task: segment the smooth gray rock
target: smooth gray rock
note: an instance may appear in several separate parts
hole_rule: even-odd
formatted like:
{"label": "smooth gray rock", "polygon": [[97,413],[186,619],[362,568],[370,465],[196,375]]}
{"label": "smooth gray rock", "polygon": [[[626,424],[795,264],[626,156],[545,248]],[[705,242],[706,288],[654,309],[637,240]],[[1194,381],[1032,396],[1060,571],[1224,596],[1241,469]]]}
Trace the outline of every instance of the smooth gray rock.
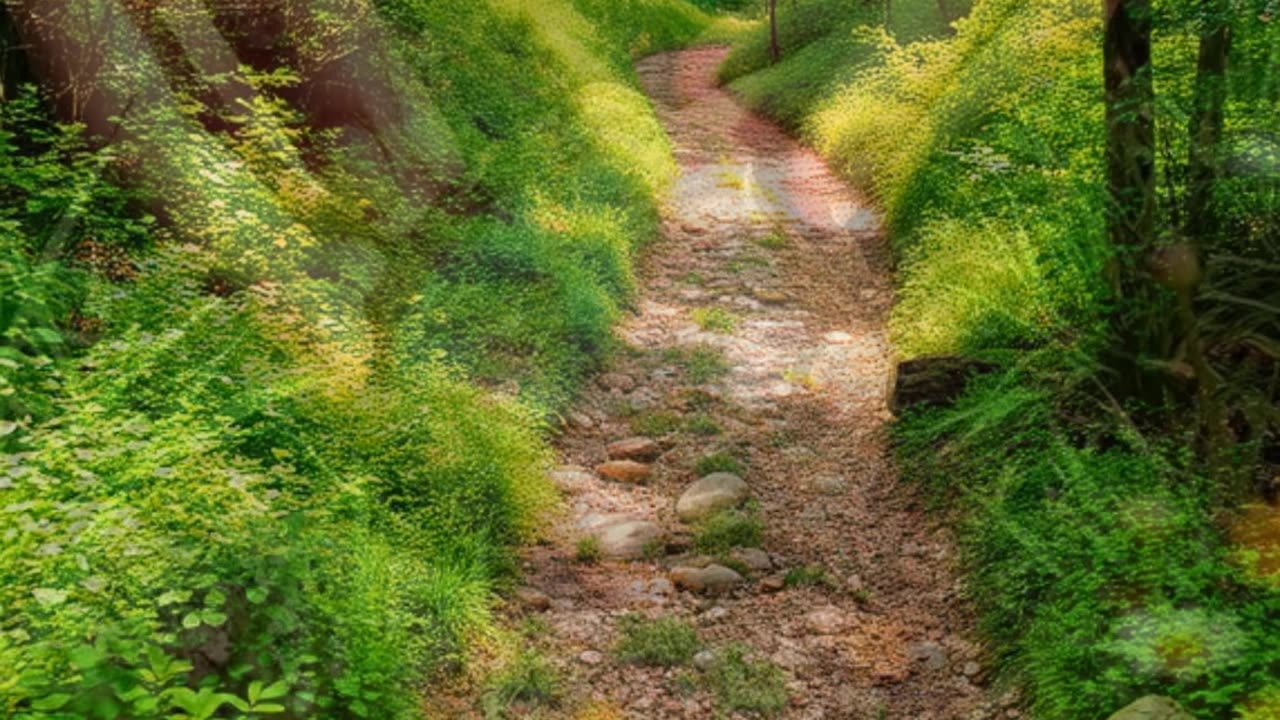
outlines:
{"label": "smooth gray rock", "polygon": [[603,557],[611,559],[635,559],[643,556],[646,548],[650,543],[659,541],[662,535],[662,530],[652,522],[640,520],[624,520],[597,527],[592,534],[597,540]]}
{"label": "smooth gray rock", "polygon": [[747,498],[749,491],[747,484],[738,476],[728,473],[714,473],[697,481],[687,488],[678,500],[676,506],[677,515],[683,522],[692,522],[703,518],[719,510],[734,507]]}
{"label": "smooth gray rock", "polygon": [[671,578],[676,586],[697,593],[718,594],[729,590],[743,583],[745,579],[734,570],[720,565],[713,564],[704,568],[678,567],[671,572]]}

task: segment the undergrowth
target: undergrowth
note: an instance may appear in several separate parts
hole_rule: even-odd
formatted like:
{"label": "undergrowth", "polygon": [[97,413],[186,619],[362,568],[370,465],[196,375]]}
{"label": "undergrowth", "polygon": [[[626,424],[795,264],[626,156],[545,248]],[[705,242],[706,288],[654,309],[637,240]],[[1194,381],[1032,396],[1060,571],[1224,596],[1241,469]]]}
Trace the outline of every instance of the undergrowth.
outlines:
{"label": "undergrowth", "polygon": [[[765,30],[738,44],[719,77],[745,100],[802,135],[852,182],[872,192],[885,214],[897,263],[898,301],[889,325],[900,356],[967,355],[998,361],[1005,369],[973,382],[956,406],[909,413],[895,428],[902,474],[921,485],[958,521],[970,587],[998,679],[1022,685],[1032,715],[1047,720],[1104,717],[1146,693],[1171,695],[1199,718],[1255,717],[1273,707],[1280,660],[1273,638],[1280,627],[1280,595],[1237,570],[1222,533],[1240,491],[1205,479],[1194,433],[1178,420],[1188,409],[1143,407],[1109,395],[1101,350],[1107,345],[1108,289],[1101,280],[1107,258],[1099,6],[1085,0],[976,0],[961,19],[940,17],[938,2],[892,2],[893,18],[886,29],[883,3],[815,0],[779,7],[782,62],[771,63]],[[1240,148],[1276,134],[1275,95],[1258,89],[1275,78],[1276,26],[1262,2],[1236,7],[1224,165],[1218,193],[1224,228],[1195,308],[1209,334],[1247,335],[1270,347],[1279,334],[1273,318],[1257,311],[1276,294],[1275,274],[1265,271],[1277,256],[1275,163],[1246,162]],[[1157,3],[1156,67],[1163,189],[1171,201],[1183,188],[1177,159],[1187,157],[1186,127],[1196,60],[1196,28],[1175,3]],[[1264,429],[1240,447],[1238,463],[1255,462],[1275,425],[1253,409],[1270,404],[1257,370],[1276,367],[1271,350],[1235,365],[1216,359],[1243,422]],[[1176,202],[1163,202],[1162,225],[1176,224]]]}

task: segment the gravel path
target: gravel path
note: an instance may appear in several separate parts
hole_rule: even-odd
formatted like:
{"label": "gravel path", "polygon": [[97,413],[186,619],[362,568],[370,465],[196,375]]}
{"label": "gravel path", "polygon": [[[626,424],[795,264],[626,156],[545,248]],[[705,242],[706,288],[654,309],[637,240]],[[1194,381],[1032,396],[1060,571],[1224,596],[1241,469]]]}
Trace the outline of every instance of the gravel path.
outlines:
{"label": "gravel path", "polygon": [[[656,668],[623,663],[613,655],[621,615],[687,618],[714,655],[736,642],[783,671],[789,699],[782,718],[881,718],[923,720],[1018,717],[1017,710],[989,701],[978,649],[967,634],[973,620],[961,597],[951,538],[925,512],[913,489],[897,482],[887,439],[886,391],[891,363],[884,323],[893,300],[886,242],[876,214],[864,198],[834,176],[817,155],[739,104],[712,80],[723,49],[698,49],[649,57],[637,69],[675,146],[682,173],[664,217],[665,241],[648,250],[639,271],[641,292],[634,315],[618,330],[627,350],[584,396],[558,443],[565,465],[552,475],[566,492],[568,511],[544,543],[525,552],[525,581],[512,615],[539,618],[540,644],[567,679],[554,717],[700,718],[733,717],[700,670],[690,667]],[[716,452],[737,459],[763,533],[762,551],[697,552],[697,525],[680,522],[675,502],[698,477],[697,461]],[[740,575],[714,594],[679,586],[710,562],[728,566]],[[586,563],[577,556],[598,550],[605,559]],[[642,439],[609,449],[610,443],[637,436]]]}

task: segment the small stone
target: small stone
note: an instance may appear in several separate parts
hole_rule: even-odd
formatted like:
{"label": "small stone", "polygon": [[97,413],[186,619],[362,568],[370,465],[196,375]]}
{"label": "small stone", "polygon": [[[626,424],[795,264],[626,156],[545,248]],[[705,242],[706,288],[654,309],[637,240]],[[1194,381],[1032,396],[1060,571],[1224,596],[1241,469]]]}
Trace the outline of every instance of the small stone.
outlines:
{"label": "small stone", "polygon": [[741,478],[729,473],[713,473],[699,480],[686,489],[677,502],[676,507],[677,514],[682,521],[687,522],[695,521],[722,509],[734,507],[747,498],[749,488]]}
{"label": "small stone", "polygon": [[947,666],[948,662],[947,652],[938,643],[931,641],[920,641],[909,644],[907,648],[907,655],[913,662],[922,663],[925,669],[929,671],[935,671]]}
{"label": "small stone", "polygon": [[650,522],[639,520],[622,520],[596,529],[593,534],[599,544],[602,557],[612,559],[635,559],[643,556],[650,543],[660,542],[662,531],[658,526]]}
{"label": "small stone", "polygon": [[601,664],[605,659],[603,654],[598,651],[592,650],[585,650],[577,658],[584,664],[593,666]]}
{"label": "small stone", "polygon": [[584,468],[573,466],[564,466],[548,472],[548,477],[558,488],[565,492],[574,493],[580,493],[589,490],[596,480],[594,476]]}
{"label": "small stone", "polygon": [[613,460],[597,466],[595,471],[601,476],[618,482],[639,483],[648,478],[651,470],[649,465],[629,460]]}
{"label": "small stone", "polygon": [[708,650],[703,650],[694,655],[693,662],[694,666],[701,671],[708,671],[713,667],[716,661],[716,657],[714,653]]}
{"label": "small stone", "polygon": [[760,583],[760,588],[763,592],[770,593],[782,591],[786,587],[785,575],[781,574],[775,574],[764,578]]}
{"label": "small stone", "polygon": [[635,380],[628,375],[620,373],[606,373],[601,375],[597,378],[597,382],[604,390],[617,391],[625,394],[634,390],[636,386]]}
{"label": "small stone", "polygon": [[981,671],[981,666],[976,661],[969,661],[964,664],[962,668],[962,673],[965,677],[972,678],[978,675]]}
{"label": "small stone", "polygon": [[804,617],[805,626],[813,633],[819,635],[836,635],[846,627],[846,619],[844,615],[838,608],[833,606],[812,611]]}
{"label": "small stone", "polygon": [[644,437],[634,437],[610,443],[607,447],[607,455],[612,460],[652,461],[661,454],[661,449],[655,441]]}
{"label": "small stone", "polygon": [[541,612],[550,609],[551,605],[551,600],[547,595],[533,588],[521,588],[516,591],[516,598],[520,604],[532,610]]}
{"label": "small stone", "polygon": [[773,564],[767,552],[758,548],[737,548],[732,553],[732,557],[754,571],[759,572],[766,572],[772,569]]}
{"label": "small stone", "polygon": [[763,303],[776,305],[785,303],[789,300],[789,296],[784,292],[779,290],[766,288],[753,288],[751,291],[752,296],[757,300]]}
{"label": "small stone", "polygon": [[697,593],[718,594],[729,590],[743,583],[745,579],[732,569],[719,565],[713,564],[704,568],[678,567],[671,572],[671,578],[677,587]]}
{"label": "small stone", "polygon": [[730,613],[726,608],[717,605],[708,610],[702,617],[709,622],[717,622],[726,618]]}
{"label": "small stone", "polygon": [[581,430],[588,430],[595,427],[595,422],[590,416],[585,413],[577,411],[571,411],[566,417],[566,422],[570,427]]}
{"label": "small stone", "polygon": [[831,474],[815,475],[810,481],[811,487],[817,492],[824,495],[833,496],[842,494],[848,491],[848,483],[843,477]]}
{"label": "small stone", "polygon": [[853,343],[854,339],[853,336],[844,332],[835,331],[826,333],[823,337],[825,341],[830,344],[837,344],[841,345]]}

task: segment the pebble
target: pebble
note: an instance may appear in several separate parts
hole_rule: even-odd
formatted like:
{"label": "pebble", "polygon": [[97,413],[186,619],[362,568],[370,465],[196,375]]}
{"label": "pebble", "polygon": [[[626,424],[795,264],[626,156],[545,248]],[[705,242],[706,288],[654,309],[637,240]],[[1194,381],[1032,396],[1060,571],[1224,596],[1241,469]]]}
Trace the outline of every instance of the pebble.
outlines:
{"label": "pebble", "polygon": [[582,663],[593,666],[601,664],[605,659],[603,654],[594,650],[585,650],[577,657]]}
{"label": "pebble", "polygon": [[812,611],[804,617],[805,626],[813,633],[819,635],[835,635],[842,631],[846,625],[846,619],[844,615],[838,608],[832,606]]}
{"label": "pebble", "polygon": [[634,390],[636,386],[636,382],[631,376],[620,373],[604,373],[597,378],[597,382],[599,386],[606,390],[628,393]]}
{"label": "pebble", "polygon": [[731,613],[727,609],[721,606],[714,606],[707,611],[702,617],[709,622],[717,622],[727,617]]}
{"label": "pebble", "polygon": [[733,507],[745,500],[749,492],[747,484],[738,476],[728,473],[719,472],[707,475],[694,483],[685,490],[677,501],[676,513],[683,522],[691,522],[705,517],[719,510]]}
{"label": "pebble", "polygon": [[660,455],[661,449],[655,441],[644,437],[633,437],[611,443],[606,448],[608,457],[613,460],[652,461]]}
{"label": "pebble", "polygon": [[785,576],[781,574],[775,574],[764,578],[760,583],[760,588],[763,592],[770,593],[782,591],[785,587]]}
{"label": "pebble", "polygon": [[547,595],[533,588],[521,588],[516,591],[516,599],[523,605],[531,610],[540,611],[545,611],[551,608],[551,600]]}
{"label": "pebble", "polygon": [[767,552],[758,548],[737,548],[732,553],[732,557],[741,562],[753,571],[762,572],[766,572],[772,569],[773,564]]}
{"label": "pebble", "polygon": [[823,337],[826,342],[830,344],[837,344],[841,345],[853,343],[854,339],[853,336],[844,332],[835,331],[826,333]]}
{"label": "pebble", "polygon": [[976,662],[970,661],[965,663],[962,669],[962,674],[967,677],[972,678],[978,675],[981,671],[981,666]]}
{"label": "pebble", "polygon": [[600,476],[619,482],[639,483],[647,479],[650,474],[651,469],[649,465],[629,460],[614,460],[598,465],[595,469]]}
{"label": "pebble", "polygon": [[919,641],[908,644],[907,655],[913,662],[922,663],[927,671],[935,671],[947,666],[948,662],[947,652],[938,643],[931,641]]}
{"label": "pebble", "polygon": [[597,538],[602,556],[613,559],[634,559],[643,556],[649,543],[660,541],[662,530],[653,523],[641,520],[624,520],[598,528],[593,534]]}
{"label": "pebble", "polygon": [[833,496],[842,494],[848,491],[848,482],[842,477],[838,475],[828,474],[814,476],[810,481],[810,484],[815,491],[824,495]]}
{"label": "pebble", "polygon": [[678,567],[671,572],[671,578],[677,587],[697,593],[717,594],[725,592],[743,583],[745,579],[734,570],[717,564],[712,564],[704,568]]}
{"label": "pebble", "polygon": [[708,650],[702,650],[695,654],[693,658],[693,663],[696,668],[702,671],[708,671],[714,666],[716,659],[715,654]]}

